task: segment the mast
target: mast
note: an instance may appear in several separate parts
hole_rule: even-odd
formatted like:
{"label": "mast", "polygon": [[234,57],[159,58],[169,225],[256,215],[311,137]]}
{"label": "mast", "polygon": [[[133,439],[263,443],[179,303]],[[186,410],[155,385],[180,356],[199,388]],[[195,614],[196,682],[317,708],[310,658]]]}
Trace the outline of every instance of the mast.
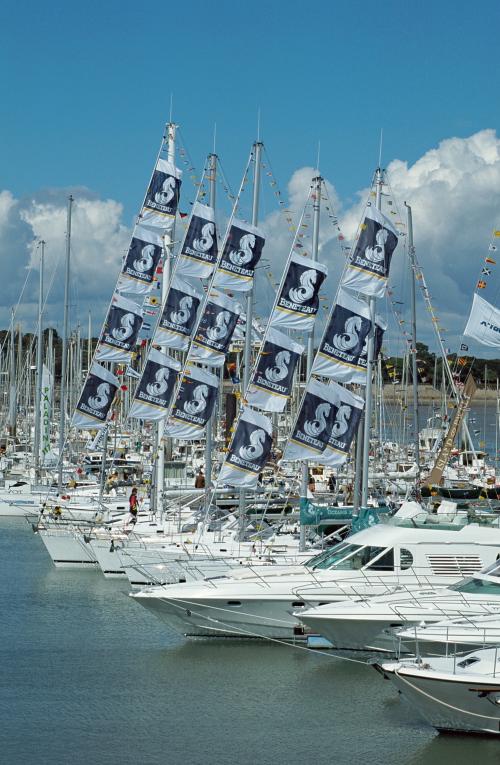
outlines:
{"label": "mast", "polygon": [[[318,258],[321,191],[322,177],[318,174],[313,180],[314,191],[313,200],[313,221],[311,261],[316,262]],[[314,326],[309,333],[307,344],[306,369],[306,383],[309,378],[311,371],[314,358]],[[308,481],[308,461],[304,460],[302,464],[302,473],[300,495],[300,502],[301,506],[307,501]],[[300,531],[299,551],[305,551],[305,526],[301,524]]]}
{"label": "mast", "polygon": [[[244,359],[242,383],[242,392],[244,398],[248,385],[249,381],[251,361],[252,339],[253,303],[253,288],[247,292],[246,319],[246,326],[244,352]],[[257,227],[258,219],[260,188],[261,156],[263,146],[263,142],[257,141],[254,145],[255,150],[254,161],[254,178],[253,193],[252,216],[252,225]]]}
{"label": "mast", "polygon": [[417,357],[416,305],[415,270],[415,250],[413,240],[412,207],[405,202],[407,210],[408,251],[410,270],[411,323],[412,333],[412,367],[413,389],[413,407],[415,460],[417,469],[416,483],[417,493],[417,499],[420,493],[420,475],[421,471],[420,464],[419,439],[418,398]]}
{"label": "mast", "polygon": [[63,324],[60,393],[59,445],[58,484],[58,491],[61,492],[63,480],[63,454],[65,439],[65,422],[67,390],[66,382],[67,368],[67,359],[69,312],[70,257],[72,207],[74,199],[71,194],[68,199],[67,214],[66,247],[65,270],[64,305]]}
{"label": "mast", "polygon": [[[368,303],[370,313],[371,327],[368,337],[367,350],[367,377],[366,382],[365,405],[364,437],[363,444],[363,465],[361,489],[361,505],[366,508],[368,500],[369,460],[371,424],[373,404],[372,383],[375,337],[375,309],[376,299],[370,296]],[[376,208],[380,211],[381,205],[382,172],[379,166],[376,171]]]}
{"label": "mast", "polygon": [[9,360],[9,378],[10,382],[9,389],[9,435],[15,438],[16,434],[17,389],[16,382],[15,355],[15,335],[14,322],[15,312],[12,308],[11,315],[10,337]]}
{"label": "mast", "polygon": [[[206,430],[205,461],[205,503],[207,510],[210,502],[210,492],[212,472],[212,429],[213,415],[207,423]],[[209,155],[209,206],[215,210],[216,196],[216,186],[217,156],[214,152]]]}
{"label": "mast", "polygon": [[43,301],[44,257],[45,240],[40,240],[39,278],[38,322],[36,361],[36,375],[35,408],[34,450],[35,479],[39,481],[40,475],[40,445],[41,423],[42,372],[43,358],[43,335],[42,331]]}
{"label": "mast", "polygon": [[[156,458],[155,483],[154,490],[151,494],[151,511],[154,513],[163,509],[164,476],[165,456],[165,447],[163,442],[164,430],[165,425],[164,420],[160,420],[157,424],[156,435],[156,446],[155,450]],[[164,256],[162,280],[161,301],[161,305],[163,306],[169,287],[171,266],[171,251],[173,240],[173,231],[164,234]],[[175,151],[176,123],[170,122],[166,125],[167,133],[167,156],[168,160],[171,164],[175,164]]]}
{"label": "mast", "polygon": [[[244,400],[249,381],[251,360],[252,340],[253,300],[253,288],[247,293],[246,320],[243,373],[242,380],[242,399]],[[260,166],[261,154],[263,146],[262,142],[256,141],[254,145],[255,152],[254,157],[254,177],[253,190],[252,213],[252,225],[256,227],[258,223],[260,188]],[[242,538],[244,528],[245,506],[246,494],[245,489],[240,489],[239,500],[239,510],[240,538]]]}

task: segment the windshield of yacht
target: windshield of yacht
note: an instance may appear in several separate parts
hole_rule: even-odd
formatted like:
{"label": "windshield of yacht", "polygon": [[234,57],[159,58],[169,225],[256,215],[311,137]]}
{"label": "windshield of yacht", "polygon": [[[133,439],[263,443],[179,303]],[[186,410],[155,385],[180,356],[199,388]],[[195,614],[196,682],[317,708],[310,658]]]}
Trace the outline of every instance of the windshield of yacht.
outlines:
{"label": "windshield of yacht", "polygon": [[468,578],[456,584],[449,587],[449,589],[459,592],[468,594],[491,595],[500,596],[500,581],[498,583],[480,579],[472,578]]}
{"label": "windshield of yacht", "polygon": [[335,568],[343,570],[358,570],[366,566],[371,563],[370,568],[377,570],[393,570],[394,566],[394,559],[393,550],[379,547],[354,545],[344,542],[325,551],[307,562],[307,566],[314,569],[328,569]]}

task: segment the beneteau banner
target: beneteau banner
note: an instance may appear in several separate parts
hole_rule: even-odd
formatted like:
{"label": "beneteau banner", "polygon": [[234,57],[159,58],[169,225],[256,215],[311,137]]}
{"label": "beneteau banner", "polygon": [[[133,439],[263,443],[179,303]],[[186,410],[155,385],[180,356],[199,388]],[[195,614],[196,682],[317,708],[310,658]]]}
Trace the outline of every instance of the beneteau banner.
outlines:
{"label": "beneteau banner", "polygon": [[397,233],[393,227],[391,221],[372,205],[368,205],[354,252],[353,252],[343,280],[342,286],[369,296],[383,297],[388,277],[392,255],[398,243]]}
{"label": "beneteau banner", "polygon": [[171,285],[154,339],[154,343],[163,346],[180,350],[186,350],[188,346],[190,337],[195,327],[198,309],[203,296],[190,286],[191,285],[175,276]]}
{"label": "beneteau banner", "polygon": [[197,277],[201,279],[208,278],[211,274],[217,259],[217,246],[214,208],[195,202],[192,215],[179,258],[177,272],[184,276]]}
{"label": "beneteau banner", "polygon": [[144,226],[136,225],[131,242],[118,282],[117,289],[126,293],[145,294],[152,289],[155,271],[162,253],[162,238],[158,230],[151,229]]}
{"label": "beneteau banner", "polygon": [[170,231],[173,227],[179,199],[182,172],[171,163],[164,159],[159,159],[153,174],[144,202],[140,217],[143,224],[160,228],[163,232]]}
{"label": "beneteau banner", "polygon": [[108,414],[119,385],[118,378],[101,365],[93,363],[86,380],[72,419],[71,426],[81,429],[99,429],[105,427]]}
{"label": "beneteau banner", "polygon": [[364,403],[363,399],[355,395],[335,382],[331,382],[330,387],[335,397],[335,416],[327,446],[325,450],[319,459],[324,464],[332,466],[338,466],[344,463],[347,457],[363,411]]}
{"label": "beneteau banner", "polygon": [[138,305],[115,293],[105,322],[95,358],[99,360],[119,362],[130,362],[133,349],[137,341],[137,337],[142,325],[143,319],[142,310]]}
{"label": "beneteau banner", "polygon": [[296,367],[304,350],[304,346],[294,342],[286,335],[274,329],[268,329],[265,342],[259,357],[258,364],[251,381],[246,396],[247,403],[269,412],[283,412],[291,392],[294,373]]}
{"label": "beneteau banner", "polygon": [[248,407],[244,407],[239,419],[224,463],[219,474],[217,485],[221,486],[225,485],[252,488],[256,488],[259,475],[268,459],[272,444],[272,424],[268,417],[254,411]]}
{"label": "beneteau banner", "polygon": [[218,387],[218,376],[194,366],[190,365],[183,376],[177,398],[165,428],[165,434],[171,437],[183,439],[197,439],[203,436],[206,425],[212,414],[217,397]]}
{"label": "beneteau banner", "polygon": [[334,307],[325,333],[313,365],[312,372],[318,375],[334,378],[339,381],[346,383],[366,384],[366,355],[362,356],[366,349],[366,342],[372,325],[368,305],[363,301],[357,299],[345,292],[341,291]]}
{"label": "beneteau banner", "polygon": [[318,311],[319,303],[318,293],[321,285],[327,276],[328,270],[325,265],[313,261],[309,258],[298,254],[292,254],[287,271],[276,306],[271,317],[271,326],[289,327],[308,331],[312,329]]}
{"label": "beneteau banner", "polygon": [[500,344],[500,310],[478,295],[474,294],[472,309],[466,326],[463,334],[476,340],[483,345],[487,346],[498,347]]}
{"label": "beneteau banner", "polygon": [[321,457],[325,450],[335,421],[336,405],[338,398],[335,388],[320,382],[312,378],[308,383],[299,413],[284,453],[284,460],[308,460]]}
{"label": "beneteau banner", "polygon": [[264,245],[265,239],[261,230],[243,221],[234,220],[230,228],[214,281],[214,286],[223,289],[232,289],[244,292],[251,290],[253,285],[254,269],[260,259]]}
{"label": "beneteau banner", "polygon": [[167,416],[171,401],[173,391],[176,384],[181,366],[180,362],[153,348],[149,352],[147,361],[140,381],[137,386],[128,416],[149,421],[161,420]]}
{"label": "beneteau banner", "polygon": [[190,353],[190,361],[201,361],[207,365],[219,367],[223,365],[238,319],[242,310],[240,305],[235,301],[224,295],[214,293],[208,300],[193,341]]}

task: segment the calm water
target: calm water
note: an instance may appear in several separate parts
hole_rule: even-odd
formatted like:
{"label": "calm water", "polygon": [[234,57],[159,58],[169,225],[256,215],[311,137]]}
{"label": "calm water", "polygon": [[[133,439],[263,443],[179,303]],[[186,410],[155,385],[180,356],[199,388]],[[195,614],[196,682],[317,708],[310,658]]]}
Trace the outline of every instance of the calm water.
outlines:
{"label": "calm water", "polygon": [[127,586],[103,578],[98,572],[56,572],[41,542],[21,519],[0,521],[0,762],[4,765],[80,765],[142,765],[286,763],[369,763],[373,765],[467,763],[474,757],[483,764],[500,762],[500,741],[440,736],[418,719],[392,689],[372,669],[288,647],[250,643],[186,641],[171,633],[127,596]]}

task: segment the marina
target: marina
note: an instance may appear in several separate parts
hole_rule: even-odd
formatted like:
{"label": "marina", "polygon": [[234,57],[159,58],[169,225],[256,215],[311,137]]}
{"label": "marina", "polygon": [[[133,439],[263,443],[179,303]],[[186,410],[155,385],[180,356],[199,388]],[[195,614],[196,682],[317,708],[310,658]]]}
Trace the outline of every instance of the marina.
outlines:
{"label": "marina", "polygon": [[491,0],[474,9],[444,0],[424,8],[395,1],[318,4],[247,2],[139,7],[131,2],[38,5],[27,0],[4,16],[0,206],[0,765],[359,765],[431,765],[500,762],[500,112],[495,99],[500,8]]}

